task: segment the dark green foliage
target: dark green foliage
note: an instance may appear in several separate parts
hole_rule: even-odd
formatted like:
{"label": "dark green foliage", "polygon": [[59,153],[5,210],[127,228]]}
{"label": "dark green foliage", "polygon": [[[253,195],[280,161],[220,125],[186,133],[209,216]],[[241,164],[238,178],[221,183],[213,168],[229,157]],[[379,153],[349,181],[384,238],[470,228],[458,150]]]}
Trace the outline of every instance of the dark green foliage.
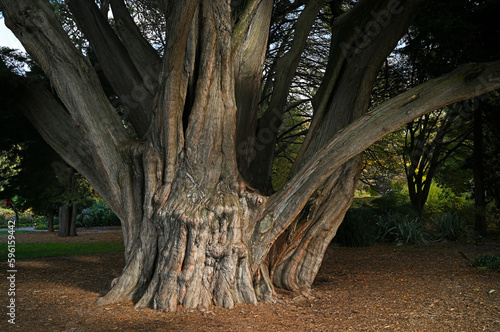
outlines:
{"label": "dark green foliage", "polygon": [[412,58],[418,70],[419,76],[426,73],[434,76],[439,75],[452,69],[461,63],[472,61],[480,62],[498,58],[500,54],[500,48],[497,42],[500,32],[497,20],[497,14],[500,9],[500,2],[496,0],[480,0],[476,1],[464,0],[442,0],[438,1],[427,1],[410,32],[409,43],[405,50]]}
{"label": "dark green foliage", "polygon": [[[34,225],[36,230],[48,230],[48,217],[46,216],[35,216],[34,219]],[[58,230],[59,228],[59,218],[56,216],[54,216],[53,224],[53,228],[54,230]]]}
{"label": "dark green foliage", "polygon": [[444,240],[467,242],[472,238],[472,234],[465,220],[459,216],[456,212],[447,212],[442,214],[441,214],[432,219],[433,225],[436,230],[435,237],[435,241],[446,241]]}
{"label": "dark green foliage", "polygon": [[379,198],[374,199],[356,208],[352,208],[348,211],[344,220],[337,232],[334,242],[344,246],[351,246],[355,247],[368,246],[375,242],[391,242],[399,244],[422,243],[428,243],[428,235],[425,228],[412,207],[407,203],[403,203],[404,200],[400,193],[395,191],[391,191]]}
{"label": "dark green foliage", "polygon": [[77,217],[77,226],[84,227],[111,226],[120,226],[120,220],[102,200],[96,200],[93,205],[87,208],[83,209]]}
{"label": "dark green foliage", "polygon": [[416,212],[413,207],[409,203],[405,202],[405,199],[402,194],[396,191],[389,191],[384,195],[379,198],[372,200],[371,203],[374,209],[373,213],[376,215],[383,215],[388,212],[397,213],[401,215],[410,215],[414,217],[418,216]]}
{"label": "dark green foliage", "polygon": [[379,216],[376,224],[378,233],[377,234],[377,242],[390,242],[398,245],[417,244],[424,244],[429,242],[429,235],[423,224],[419,218],[411,215],[412,214],[404,215],[398,213],[390,212],[383,216]]}
{"label": "dark green foliage", "polygon": [[474,266],[478,267],[479,268],[487,268],[496,270],[500,270],[500,254],[496,254],[498,255],[485,255],[475,258]]}
{"label": "dark green foliage", "polygon": [[[401,193],[393,191],[381,197],[369,200],[365,199],[354,202],[353,206],[347,213],[343,222],[337,232],[334,242],[343,246],[350,246],[355,247],[368,246],[375,242],[387,242],[400,245],[413,244],[425,244],[431,241],[461,241],[468,242],[472,240],[474,234],[470,229],[466,219],[456,212],[442,213],[431,218],[429,223],[419,218],[410,204],[405,203],[405,199]],[[453,210],[453,206],[450,206],[449,210]],[[458,204],[455,209],[459,208]]]}
{"label": "dark green foliage", "polygon": [[347,212],[343,222],[338,229],[335,239],[335,242],[344,247],[363,247],[372,245],[375,239],[373,223],[371,223],[370,215],[372,214],[372,209],[364,207],[360,208],[352,209]]}

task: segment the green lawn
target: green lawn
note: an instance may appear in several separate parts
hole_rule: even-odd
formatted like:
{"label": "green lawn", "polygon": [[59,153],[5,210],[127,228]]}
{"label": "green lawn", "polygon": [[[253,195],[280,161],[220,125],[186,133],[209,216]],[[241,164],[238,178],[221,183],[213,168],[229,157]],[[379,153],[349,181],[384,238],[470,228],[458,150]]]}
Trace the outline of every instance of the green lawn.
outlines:
{"label": "green lawn", "polygon": [[[20,231],[16,230],[15,233],[16,234],[29,232],[33,232],[30,230],[22,230]],[[4,235],[9,234],[9,231],[0,231],[0,235]]]}
{"label": "green lawn", "polygon": [[[120,242],[97,242],[95,243],[16,243],[15,259],[20,259],[51,256],[76,255],[97,253],[116,252],[124,251],[124,245]],[[0,243],[0,260],[4,262],[7,258],[7,243]]]}

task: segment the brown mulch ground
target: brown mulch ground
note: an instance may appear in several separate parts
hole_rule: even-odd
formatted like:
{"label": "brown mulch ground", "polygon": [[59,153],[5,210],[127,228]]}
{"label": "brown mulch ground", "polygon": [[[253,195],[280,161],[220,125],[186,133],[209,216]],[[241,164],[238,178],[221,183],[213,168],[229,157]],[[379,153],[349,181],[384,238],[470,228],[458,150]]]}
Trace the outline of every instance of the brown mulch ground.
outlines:
{"label": "brown mulch ground", "polygon": [[[2,264],[0,287],[0,331],[246,331],[500,331],[500,272],[472,268],[467,259],[483,253],[500,253],[500,247],[495,242],[487,242],[484,246],[463,245],[455,243],[442,243],[423,246],[405,246],[399,247],[383,245],[359,249],[329,247],[313,289],[315,299],[309,299],[284,292],[278,294],[280,304],[238,305],[232,310],[214,308],[212,313],[202,313],[196,310],[183,310],[173,313],[163,313],[148,309],[133,309],[131,302],[97,307],[94,302],[106,292],[112,279],[118,276],[123,266],[122,253],[98,254],[41,258],[18,261],[16,279],[16,326],[8,324],[5,311],[7,300],[6,264]],[[47,232],[16,234],[17,242],[50,242],[121,241],[120,230],[80,230],[77,238],[60,238]],[[0,236],[0,241],[6,241],[5,236]]]}

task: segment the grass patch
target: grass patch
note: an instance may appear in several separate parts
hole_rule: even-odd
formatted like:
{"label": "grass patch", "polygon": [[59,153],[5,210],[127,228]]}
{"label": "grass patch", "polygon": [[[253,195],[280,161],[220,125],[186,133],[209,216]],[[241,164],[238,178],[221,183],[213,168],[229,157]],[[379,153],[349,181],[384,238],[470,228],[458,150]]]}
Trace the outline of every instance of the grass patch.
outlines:
{"label": "grass patch", "polygon": [[[15,255],[16,259],[21,259],[53,256],[76,255],[115,252],[119,252],[124,250],[124,246],[122,242],[98,242],[94,243],[17,243],[15,249],[16,247]],[[7,260],[7,243],[0,243],[0,260]]]}
{"label": "grass patch", "polygon": [[[16,229],[15,234],[23,233],[32,232],[31,230],[23,230],[17,231]],[[11,234],[12,232],[11,230],[9,234],[9,231],[7,230],[5,231],[0,231],[0,235],[4,235]]]}

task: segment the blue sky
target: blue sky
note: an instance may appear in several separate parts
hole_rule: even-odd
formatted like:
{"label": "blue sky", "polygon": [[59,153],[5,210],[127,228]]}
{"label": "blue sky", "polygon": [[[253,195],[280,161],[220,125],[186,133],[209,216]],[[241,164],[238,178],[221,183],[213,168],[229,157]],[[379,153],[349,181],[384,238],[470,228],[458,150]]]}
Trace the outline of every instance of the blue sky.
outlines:
{"label": "blue sky", "polygon": [[24,49],[19,41],[9,29],[5,26],[3,17],[0,20],[0,46],[6,46],[15,49],[19,49],[24,51]]}

